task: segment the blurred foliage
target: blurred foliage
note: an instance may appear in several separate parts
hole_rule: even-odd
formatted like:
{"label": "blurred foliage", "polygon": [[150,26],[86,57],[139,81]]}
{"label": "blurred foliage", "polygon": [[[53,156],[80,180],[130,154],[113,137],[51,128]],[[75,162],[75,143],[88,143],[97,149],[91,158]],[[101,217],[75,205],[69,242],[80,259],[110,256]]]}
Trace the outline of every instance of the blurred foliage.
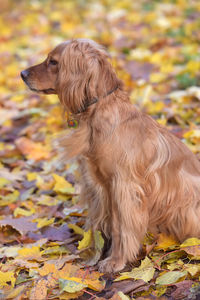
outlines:
{"label": "blurred foliage", "polygon": [[[112,56],[112,62],[124,84],[132,102],[151,115],[180,138],[199,156],[200,150],[200,55],[200,6],[198,0],[139,1],[125,0],[70,0],[63,1],[39,0],[2,0],[0,6],[0,169],[0,260],[0,296],[4,299],[92,299],[98,297],[102,299],[168,299],[195,299],[200,292],[199,284],[200,266],[200,240],[193,238],[180,245],[170,237],[160,235],[156,242],[152,236],[145,237],[144,246],[144,255],[140,266],[131,268],[120,274],[113,274],[107,277],[95,270],[95,265],[99,258],[103,245],[103,240],[99,232],[95,233],[95,250],[90,249],[92,236],[90,231],[84,233],[83,226],[88,213],[77,204],[79,189],[77,182],[76,163],[70,164],[59,162],[56,147],[52,147],[55,137],[67,129],[57,97],[34,94],[26,89],[19,75],[20,71],[43,60],[53,47],[64,40],[80,37],[93,39],[106,47]],[[89,267],[84,267],[83,259],[88,261]]]}

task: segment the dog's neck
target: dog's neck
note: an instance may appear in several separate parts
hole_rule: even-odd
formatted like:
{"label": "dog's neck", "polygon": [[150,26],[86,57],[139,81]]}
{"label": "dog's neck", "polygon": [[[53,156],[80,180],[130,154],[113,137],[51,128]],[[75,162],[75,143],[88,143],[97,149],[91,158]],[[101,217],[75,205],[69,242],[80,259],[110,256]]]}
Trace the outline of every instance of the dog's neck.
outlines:
{"label": "dog's neck", "polygon": [[[86,101],[84,107],[76,112],[72,114],[77,115],[79,115],[77,114],[83,113],[87,111],[88,107],[98,102],[99,100],[100,99],[96,97],[89,101],[89,100]],[[101,97],[104,98],[111,94],[119,88],[118,84],[116,87],[109,91],[104,95]]]}

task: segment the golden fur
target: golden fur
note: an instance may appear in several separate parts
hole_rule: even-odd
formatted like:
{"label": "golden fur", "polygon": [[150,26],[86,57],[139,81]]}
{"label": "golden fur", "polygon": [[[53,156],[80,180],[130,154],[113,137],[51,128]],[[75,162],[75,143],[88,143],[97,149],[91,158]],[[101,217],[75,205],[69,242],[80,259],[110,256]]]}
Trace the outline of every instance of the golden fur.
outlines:
{"label": "golden fur", "polygon": [[[99,267],[101,271],[108,272],[117,271],[123,269],[126,263],[135,261],[140,250],[143,238],[148,231],[170,234],[180,241],[192,236],[200,237],[200,163],[191,151],[176,137],[149,116],[141,112],[131,104],[127,95],[123,89],[121,81],[117,77],[103,48],[94,42],[89,40],[78,39],[63,43],[54,49],[42,64],[27,69],[23,78],[30,88],[39,91],[58,94],[60,100],[66,110],[72,113],[79,122],[78,128],[72,130],[69,136],[64,138],[65,156],[68,159],[76,157],[80,163],[82,188],[80,198],[81,202],[88,205],[88,226],[95,230],[101,230],[111,242],[111,247],[107,258],[100,262]],[[84,112],[85,105],[90,103],[93,98],[98,98],[97,103],[89,105]],[[114,87],[118,87],[114,92],[106,96]]]}

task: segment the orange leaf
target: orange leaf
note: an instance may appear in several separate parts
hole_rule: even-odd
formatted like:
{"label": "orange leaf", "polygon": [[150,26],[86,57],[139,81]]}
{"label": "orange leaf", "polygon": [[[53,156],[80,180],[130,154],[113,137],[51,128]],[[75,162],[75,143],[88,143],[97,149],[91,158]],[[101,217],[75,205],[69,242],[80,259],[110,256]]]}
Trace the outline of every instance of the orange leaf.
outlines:
{"label": "orange leaf", "polygon": [[16,140],[16,145],[23,155],[27,156],[28,159],[32,159],[37,161],[50,158],[51,155],[49,151],[45,146],[40,143],[36,143],[27,138],[23,137],[20,138]]}

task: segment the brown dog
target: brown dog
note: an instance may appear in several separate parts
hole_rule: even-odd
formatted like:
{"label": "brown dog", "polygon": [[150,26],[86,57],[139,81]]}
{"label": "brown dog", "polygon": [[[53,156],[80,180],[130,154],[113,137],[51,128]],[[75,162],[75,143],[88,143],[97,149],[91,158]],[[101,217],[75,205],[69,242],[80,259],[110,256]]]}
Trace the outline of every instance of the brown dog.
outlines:
{"label": "brown dog", "polygon": [[149,116],[141,112],[129,102],[129,98],[123,90],[121,81],[117,77],[103,48],[94,42],[89,40],[78,39],[63,43],[58,46],[50,53],[45,61],[22,72],[21,76],[31,90],[48,94],[56,93],[65,109],[73,114],[80,124],[65,140],[66,158],[78,157],[82,174],[82,182],[81,201],[89,206],[89,226],[94,230],[101,230],[112,242],[109,255],[106,259],[100,262],[100,271],[109,272],[121,270],[127,262],[132,262],[136,259],[140,249],[142,241],[147,231],[171,234],[180,241],[192,236],[200,236],[200,163],[189,149],[176,137]]}

